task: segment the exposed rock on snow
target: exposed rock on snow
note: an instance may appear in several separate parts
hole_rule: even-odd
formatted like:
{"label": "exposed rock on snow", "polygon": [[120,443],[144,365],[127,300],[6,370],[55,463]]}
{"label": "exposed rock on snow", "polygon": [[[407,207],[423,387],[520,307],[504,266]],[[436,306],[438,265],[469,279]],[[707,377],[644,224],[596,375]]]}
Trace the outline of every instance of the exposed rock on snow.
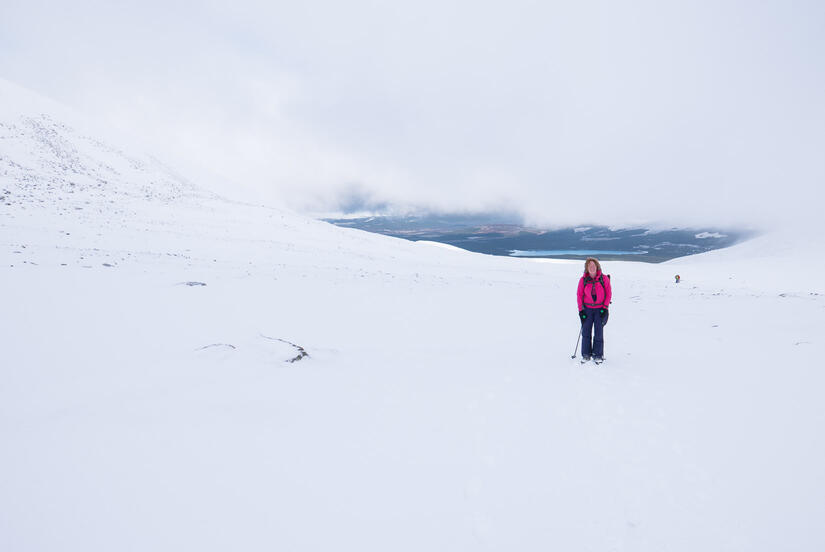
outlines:
{"label": "exposed rock on snow", "polygon": [[261,334],[261,337],[272,341],[276,341],[287,345],[291,347],[298,353],[297,356],[292,357],[286,360],[285,362],[293,363],[301,360],[304,358],[309,358],[309,354],[307,352],[304,348],[289,341],[279,338],[272,338]]}
{"label": "exposed rock on snow", "polygon": [[214,344],[210,344],[199,348],[198,350],[203,350],[211,348],[220,347],[224,347],[232,349],[236,349],[235,345],[229,344],[220,343],[216,343]]}

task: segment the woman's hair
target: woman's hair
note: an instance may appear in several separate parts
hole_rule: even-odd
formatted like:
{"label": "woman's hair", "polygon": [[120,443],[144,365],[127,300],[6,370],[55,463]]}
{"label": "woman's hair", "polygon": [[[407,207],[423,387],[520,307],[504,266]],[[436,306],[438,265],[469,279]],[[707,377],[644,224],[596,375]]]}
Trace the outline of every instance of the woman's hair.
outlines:
{"label": "woman's hair", "polygon": [[599,262],[597,258],[592,257],[588,257],[585,262],[585,273],[586,271],[587,273],[589,264],[591,261],[595,262],[596,268],[597,268],[597,272],[601,272],[601,267]]}

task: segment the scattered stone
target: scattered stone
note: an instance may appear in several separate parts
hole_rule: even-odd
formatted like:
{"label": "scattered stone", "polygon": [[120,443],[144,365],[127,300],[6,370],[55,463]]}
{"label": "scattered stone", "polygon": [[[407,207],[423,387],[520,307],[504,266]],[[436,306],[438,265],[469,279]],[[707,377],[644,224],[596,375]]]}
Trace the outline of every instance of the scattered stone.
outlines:
{"label": "scattered stone", "polygon": [[183,285],[190,286],[206,286],[207,284],[203,282],[191,281],[187,282],[184,282]]}
{"label": "scattered stone", "polygon": [[216,344],[212,344],[201,347],[196,350],[202,350],[214,347],[225,347],[233,349],[237,349],[234,345],[230,344],[218,343],[214,343]]}
{"label": "scattered stone", "polygon": [[102,263],[102,266],[107,267],[113,267],[115,266],[109,263]]}
{"label": "scattered stone", "polygon": [[261,334],[261,337],[274,341],[278,341],[289,345],[296,349],[299,353],[298,355],[290,359],[288,359],[284,362],[293,363],[301,360],[304,358],[309,358],[309,355],[304,348],[300,346],[286,340],[279,338],[272,338]]}

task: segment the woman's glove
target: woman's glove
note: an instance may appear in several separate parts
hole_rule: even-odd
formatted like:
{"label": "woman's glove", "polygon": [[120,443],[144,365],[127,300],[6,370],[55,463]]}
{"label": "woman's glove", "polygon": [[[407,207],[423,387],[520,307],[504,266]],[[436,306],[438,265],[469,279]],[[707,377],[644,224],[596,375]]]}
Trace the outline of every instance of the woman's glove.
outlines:
{"label": "woman's glove", "polygon": [[602,326],[606,326],[609,316],[609,310],[606,308],[602,308],[601,307],[600,312],[602,319]]}
{"label": "woman's glove", "polygon": [[582,323],[586,320],[587,316],[586,311],[583,309],[579,311],[579,316],[580,320]]}

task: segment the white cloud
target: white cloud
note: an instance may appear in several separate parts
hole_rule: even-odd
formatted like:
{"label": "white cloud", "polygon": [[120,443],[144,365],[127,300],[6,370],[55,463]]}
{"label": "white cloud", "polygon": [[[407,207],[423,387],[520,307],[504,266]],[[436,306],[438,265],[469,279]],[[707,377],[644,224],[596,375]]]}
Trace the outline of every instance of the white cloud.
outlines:
{"label": "white cloud", "polygon": [[213,2],[199,11],[183,3],[144,2],[130,7],[84,2],[62,5],[4,2],[0,16],[0,71],[6,77],[60,99],[141,136],[180,169],[225,191],[312,208],[353,184],[369,189],[377,199],[454,209],[516,207],[531,220],[564,224],[659,222],[670,224],[760,224],[816,214],[825,168],[819,159],[825,149],[821,26],[825,19],[819,4],[771,2],[745,8],[732,2],[547,4],[524,1],[503,5],[467,2],[397,4],[314,2],[300,3]]}

